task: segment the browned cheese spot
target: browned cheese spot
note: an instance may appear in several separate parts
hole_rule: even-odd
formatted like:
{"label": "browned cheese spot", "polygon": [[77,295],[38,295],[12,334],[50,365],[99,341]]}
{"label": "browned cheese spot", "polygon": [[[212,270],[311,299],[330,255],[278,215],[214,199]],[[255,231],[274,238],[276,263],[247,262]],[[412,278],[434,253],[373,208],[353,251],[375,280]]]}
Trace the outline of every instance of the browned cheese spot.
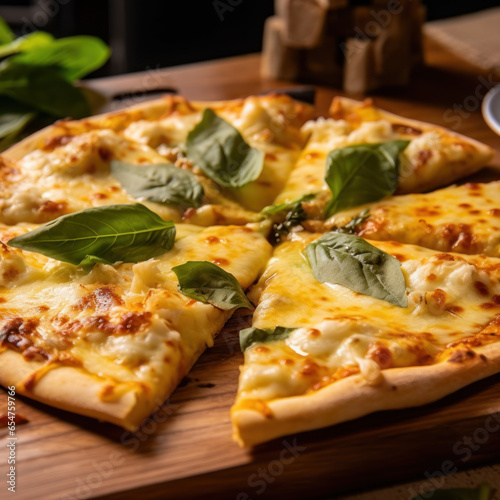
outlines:
{"label": "browned cheese spot", "polygon": [[474,284],[474,286],[478,294],[485,297],[489,296],[489,291],[487,285],[480,281],[475,281]]}
{"label": "browned cheese spot", "polygon": [[220,238],[212,235],[213,236],[209,236],[204,240],[209,244],[216,244],[221,242]]}
{"label": "browned cheese spot", "polygon": [[461,364],[471,360],[475,357],[475,353],[473,351],[469,350],[463,350],[459,349],[455,351],[454,351],[450,357],[448,358],[448,362],[456,363],[460,363]]}
{"label": "browned cheese spot", "polygon": [[405,262],[407,259],[407,257],[401,254],[396,253],[391,255],[398,260],[400,262]]}
{"label": "browned cheese spot", "polygon": [[78,300],[76,304],[71,307],[75,310],[83,310],[91,308],[94,309],[98,312],[106,311],[113,307],[123,305],[123,301],[110,287],[106,286],[97,289],[88,295],[85,296]]}
{"label": "browned cheese spot", "polygon": [[392,130],[396,133],[407,135],[417,136],[422,134],[421,130],[410,126],[405,124],[397,123],[393,123],[392,126]]}
{"label": "browned cheese spot", "polygon": [[44,151],[48,152],[52,151],[57,148],[66,144],[73,140],[74,136],[65,134],[63,134],[50,137],[45,139],[44,143],[41,148]]}
{"label": "browned cheese spot", "polygon": [[370,346],[368,350],[367,357],[372,359],[379,365],[381,369],[386,369],[391,367],[393,362],[393,357],[391,352],[388,347],[380,342],[375,342]]}

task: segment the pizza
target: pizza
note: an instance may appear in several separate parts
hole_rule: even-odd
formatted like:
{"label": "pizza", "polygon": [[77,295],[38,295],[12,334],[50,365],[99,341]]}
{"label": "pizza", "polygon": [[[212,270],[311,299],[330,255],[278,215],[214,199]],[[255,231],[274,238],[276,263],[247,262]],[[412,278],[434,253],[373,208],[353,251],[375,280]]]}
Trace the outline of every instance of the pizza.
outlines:
{"label": "pizza", "polygon": [[[111,173],[111,161],[134,165],[171,164],[194,175],[203,189],[203,197],[183,206],[145,201],[147,205],[166,219],[189,222],[196,225],[241,224],[258,220],[256,213],[273,201],[282,188],[302,148],[305,138],[300,128],[313,115],[310,106],[296,102],[287,96],[265,97],[252,97],[229,102],[191,103],[180,97],[169,95],[158,101],[135,106],[125,112],[121,111],[80,121],[61,121],[16,145],[3,155],[3,167],[0,171],[3,188],[0,201],[1,222],[12,224],[19,222],[45,223],[54,218],[89,207],[113,204],[133,203],[135,199]],[[211,179],[184,154],[188,134],[201,119],[203,110],[214,110],[226,121],[237,127],[248,145],[263,153],[263,166],[256,179],[230,190]]]}
{"label": "pizza", "polygon": [[[213,339],[231,315],[232,309],[226,310],[190,298],[179,291],[177,279],[172,269],[187,263],[207,262],[230,273],[245,290],[260,273],[271,253],[270,245],[259,231],[246,226],[183,227],[177,223],[176,239],[170,251],[143,262],[114,265],[96,263],[91,270],[60,261],[32,252],[26,252],[3,244],[0,271],[2,277],[0,337],[2,341],[0,381],[3,386],[15,386],[19,393],[60,408],[112,422],[134,431],[175,388],[207,346],[213,346]],[[0,233],[3,241],[32,230],[33,226],[23,225],[13,228],[4,226]],[[96,212],[101,218],[105,212]]]}
{"label": "pizza", "polygon": [[[330,425],[378,411],[427,404],[483,377],[500,372],[500,258],[442,252],[392,241],[367,241],[355,235],[331,232],[321,235],[303,231],[295,234],[276,248],[265,272],[252,292],[258,303],[251,328],[244,331],[241,338],[245,359],[241,374],[237,399],[232,411],[236,439],[248,446],[283,435]],[[397,285],[392,282],[398,275],[400,280],[399,295]]]}
{"label": "pizza", "polygon": [[488,146],[439,127],[388,114],[368,102],[334,99],[328,118],[314,118],[314,109],[285,95],[274,94],[220,102],[191,102],[179,96],[169,96],[112,113],[77,121],[64,120],[25,139],[0,156],[0,384],[46,404],[113,423],[132,431],[172,393],[236,309],[252,312],[252,326],[239,332],[244,359],[235,403],[231,411],[235,440],[247,447],[289,433],[327,426],[375,411],[425,404],[500,370],[500,344],[496,340],[500,315],[499,183],[455,185],[425,193],[458,180],[487,164],[493,153]]}
{"label": "pizza", "polygon": [[365,238],[384,241],[391,240],[422,246],[436,250],[469,254],[482,254],[493,257],[500,257],[500,211],[498,203],[500,192],[500,181],[493,181],[488,183],[468,183],[458,186],[456,185],[430,192],[387,197],[381,201],[338,212],[322,223],[314,221],[310,225],[328,230],[343,226],[358,218],[362,211],[366,214],[355,227],[355,233]]}
{"label": "pizza", "polygon": [[[451,183],[464,176],[475,172],[488,163],[493,157],[493,151],[487,146],[476,141],[440,127],[400,117],[377,109],[370,100],[361,103],[345,98],[335,98],[330,109],[330,117],[307,122],[303,128],[309,135],[309,139],[299,159],[284,188],[275,203],[286,203],[308,194],[316,194],[314,201],[309,207],[308,216],[312,219],[323,218],[325,209],[332,197],[331,183],[337,183],[343,189],[350,186],[344,184],[333,176],[329,179],[324,169],[329,167],[329,160],[335,150],[339,153],[350,150],[352,158],[356,145],[390,143],[404,147],[399,152],[398,178],[388,180],[388,185],[394,180],[394,186],[388,192],[394,194],[416,193],[433,189]],[[369,191],[375,190],[373,179],[368,176],[370,165],[367,163],[365,174],[358,183],[355,178],[350,181],[351,186],[357,194],[366,186]],[[350,156],[336,158],[336,164],[346,162]],[[376,172],[378,180],[384,179],[384,172]]]}

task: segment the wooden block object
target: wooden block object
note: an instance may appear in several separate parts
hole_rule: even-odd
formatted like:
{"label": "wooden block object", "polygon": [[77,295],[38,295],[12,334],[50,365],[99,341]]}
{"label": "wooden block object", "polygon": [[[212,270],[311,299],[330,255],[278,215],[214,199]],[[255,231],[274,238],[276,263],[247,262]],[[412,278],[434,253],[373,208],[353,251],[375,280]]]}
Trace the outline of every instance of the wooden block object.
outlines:
{"label": "wooden block object", "polygon": [[283,18],[285,18],[285,14],[287,7],[288,9],[289,0],[274,0],[274,15]]}
{"label": "wooden block object", "polygon": [[343,79],[343,87],[345,91],[351,94],[363,94],[370,90],[375,89],[378,85],[378,80],[375,75],[374,60],[374,40],[357,38],[347,38],[345,45],[345,59]]}
{"label": "wooden block object", "polygon": [[318,4],[324,7],[329,10],[339,9],[346,8],[349,6],[349,0],[316,0]]}
{"label": "wooden block object", "polygon": [[423,34],[423,25],[426,19],[427,14],[427,10],[426,6],[419,4],[416,9],[412,17],[411,40],[411,55],[413,64],[424,64]]}
{"label": "wooden block object", "polygon": [[338,87],[342,85],[342,58],[340,54],[339,40],[333,36],[326,36],[320,46],[309,50],[304,51],[300,74],[301,78],[306,81],[321,84],[333,85]]}
{"label": "wooden block object", "polygon": [[264,31],[261,71],[261,75],[266,78],[288,80],[293,80],[297,79],[299,75],[300,51],[290,47],[285,44],[284,39],[285,23],[283,19],[277,16],[274,16],[267,19],[265,24]]}
{"label": "wooden block object", "polygon": [[[266,24],[266,33],[264,43],[263,74],[272,78],[289,79],[301,79],[323,84],[338,85],[343,79],[345,91],[361,94],[381,86],[404,85],[408,83],[412,66],[423,61],[422,28],[426,11],[420,0],[371,0],[363,5],[349,6],[349,0],[275,0],[275,10],[278,15]],[[343,52],[344,60],[342,76],[342,56],[339,52]]]}
{"label": "wooden block object", "polygon": [[321,5],[314,0],[286,0],[280,7],[285,28],[284,35],[284,41],[288,46],[296,48],[312,48],[316,47],[320,44],[324,30],[327,12],[327,8]]}
{"label": "wooden block object", "polygon": [[409,11],[403,10],[401,13],[392,15],[388,24],[375,39],[373,44],[374,52],[375,73],[381,85],[406,85],[409,81],[411,66],[411,37],[412,19]]}
{"label": "wooden block object", "polygon": [[355,36],[353,28],[354,24],[354,9],[350,8],[341,8],[333,10],[328,10],[325,28],[325,35],[335,36],[339,39],[344,39]]}

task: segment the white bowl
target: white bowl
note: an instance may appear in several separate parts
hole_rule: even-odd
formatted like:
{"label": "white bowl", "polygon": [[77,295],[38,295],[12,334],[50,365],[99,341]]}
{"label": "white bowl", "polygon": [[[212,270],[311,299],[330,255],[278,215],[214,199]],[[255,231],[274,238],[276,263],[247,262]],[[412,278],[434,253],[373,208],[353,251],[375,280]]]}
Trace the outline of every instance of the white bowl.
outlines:
{"label": "white bowl", "polygon": [[491,129],[499,135],[500,135],[500,85],[498,85],[489,90],[484,99],[482,105],[482,114],[486,122]]}

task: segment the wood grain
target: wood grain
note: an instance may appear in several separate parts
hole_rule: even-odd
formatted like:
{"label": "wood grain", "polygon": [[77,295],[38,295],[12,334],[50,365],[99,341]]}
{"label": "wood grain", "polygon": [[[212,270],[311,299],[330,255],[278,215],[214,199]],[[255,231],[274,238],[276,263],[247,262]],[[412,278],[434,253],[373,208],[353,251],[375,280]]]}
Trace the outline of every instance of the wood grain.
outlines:
{"label": "wood grain", "polygon": [[[238,367],[242,360],[237,341],[237,329],[244,325],[240,317],[231,321],[218,338],[215,346],[204,354],[183,384],[172,397],[135,435],[110,425],[50,408],[19,397],[17,410],[29,419],[29,423],[17,427],[18,479],[17,499],[48,499],[99,498],[112,499],[194,498],[202,491],[204,498],[268,498],[286,494],[288,498],[301,498],[343,493],[412,478],[425,478],[425,473],[440,471],[445,460],[451,460],[456,467],[470,466],[497,457],[500,444],[500,431],[489,433],[486,441],[473,450],[465,444],[464,437],[477,435],[481,442],[484,438],[484,429],[490,414],[496,414],[500,422],[500,375],[477,383],[434,404],[420,408],[380,413],[330,428],[278,439],[249,451],[241,449],[231,441],[229,410],[236,393]],[[4,439],[7,430],[0,429],[0,439]],[[295,457],[289,449],[295,449]]]}
{"label": "wood grain", "polygon": [[[327,429],[281,438],[250,451],[241,449],[232,441],[229,410],[236,393],[238,368],[242,360],[236,332],[248,323],[240,317],[232,320],[218,337],[216,345],[202,356],[182,386],[177,389],[169,401],[134,435],[109,425],[67,413],[18,397],[16,409],[30,421],[17,427],[17,499],[61,500],[95,498],[110,500],[177,498],[249,499],[274,497],[309,498],[345,493],[410,479],[426,479],[426,474],[438,474],[448,459],[453,467],[462,468],[497,459],[500,455],[500,431],[484,431],[495,414],[500,419],[500,375],[476,383],[436,403],[419,408],[379,413]],[[447,126],[489,144],[498,151],[492,168],[481,173],[483,178],[498,177],[496,169],[500,167],[500,138],[487,128],[477,107],[472,107],[481,76],[488,82],[488,76],[466,66],[434,45],[427,45],[428,66],[418,72],[408,88],[388,89],[375,95],[376,103],[389,111]],[[143,98],[142,92],[172,86],[188,98],[205,100],[234,98],[293,85],[286,82],[261,79],[259,75],[259,56],[249,55],[224,61],[92,81],[88,86],[110,93],[133,92],[125,104],[129,105]],[[8,430],[0,427],[0,497],[4,499],[7,450],[4,446]],[[320,113],[326,113],[332,97],[342,93],[330,88],[317,87],[317,107]],[[5,403],[6,395],[0,391],[0,405]]]}

